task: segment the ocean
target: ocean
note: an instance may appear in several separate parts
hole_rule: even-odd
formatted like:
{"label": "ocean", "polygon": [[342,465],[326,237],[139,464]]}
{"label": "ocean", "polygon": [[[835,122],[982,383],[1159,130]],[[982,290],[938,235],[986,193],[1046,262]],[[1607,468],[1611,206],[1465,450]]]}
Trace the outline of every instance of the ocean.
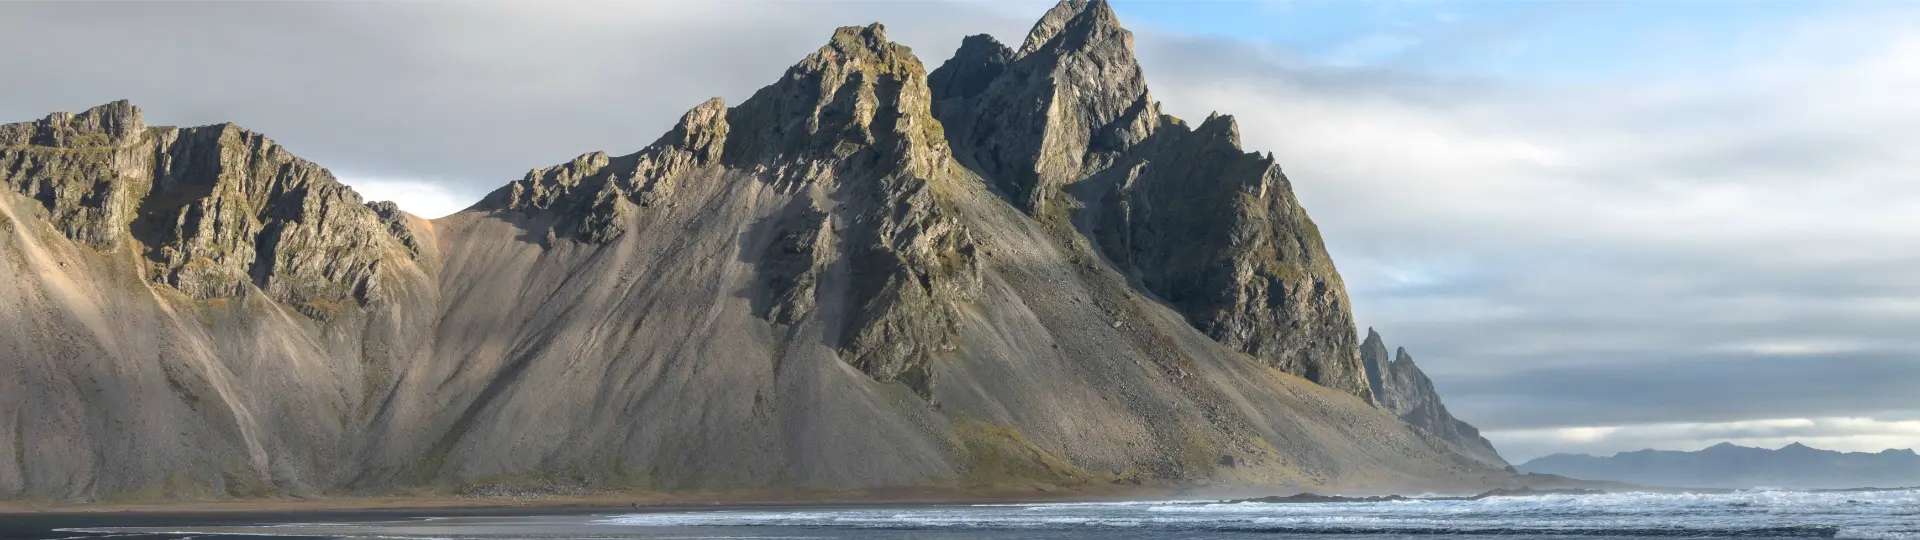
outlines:
{"label": "ocean", "polygon": [[362,521],[272,522],[197,526],[182,522],[162,526],[62,527],[41,538],[194,539],[281,537],[360,539],[927,539],[1236,539],[1284,537],[1309,539],[1518,538],[1820,538],[1920,540],[1920,489],[1829,492],[1757,490],[1700,494],[1633,493],[1496,497],[1479,500],[1416,500],[1355,503],[1237,503],[1221,501],[1167,501],[839,507],[761,507],[718,510],[549,515],[437,517],[427,514]]}

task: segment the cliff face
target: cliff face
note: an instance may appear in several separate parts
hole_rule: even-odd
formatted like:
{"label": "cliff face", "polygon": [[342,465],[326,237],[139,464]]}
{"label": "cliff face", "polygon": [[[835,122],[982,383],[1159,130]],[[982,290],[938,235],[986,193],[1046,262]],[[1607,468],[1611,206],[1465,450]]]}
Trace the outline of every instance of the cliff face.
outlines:
{"label": "cliff face", "polygon": [[1229,117],[1191,128],[1156,111],[1114,16],[1102,3],[1065,2],[1047,14],[1018,53],[977,36],[933,74],[877,25],[843,28],[772,84],[731,108],[715,98],[693,108],[661,138],[631,155],[589,154],[523,175],[464,212],[427,222],[385,203],[365,204],[326,171],[239,127],[148,128],[125,102],[0,128],[0,300],[1,359],[0,398],[0,497],[133,498],[331,493],[456,492],[499,486],[646,491],[911,487],[1009,492],[1120,485],[1472,489],[1504,475],[1370,405],[1339,278],[1271,159],[1241,152]]}
{"label": "cliff face", "polygon": [[1289,373],[1370,400],[1346,291],[1316,228],[1292,193],[1291,184],[1271,157],[1243,151],[1233,117],[1214,115],[1196,127],[1162,113],[1133,54],[1132,38],[1105,2],[1063,1],[1035,25],[1017,52],[984,35],[968,37],[952,59],[931,75],[937,112],[961,162],[982,175],[1016,206],[1042,222],[1073,230],[1097,247],[1101,256],[1143,289],[1173,305],[1199,330],[1224,344]]}
{"label": "cliff face", "polygon": [[1387,359],[1386,346],[1378,333],[1369,328],[1367,337],[1362,345],[1362,357],[1380,406],[1392,412],[1411,426],[1436,437],[1457,448],[1462,453],[1493,467],[1508,467],[1507,463],[1474,426],[1455,418],[1449,413],[1429,378],[1421,371],[1405,348],[1399,348],[1391,363]]}

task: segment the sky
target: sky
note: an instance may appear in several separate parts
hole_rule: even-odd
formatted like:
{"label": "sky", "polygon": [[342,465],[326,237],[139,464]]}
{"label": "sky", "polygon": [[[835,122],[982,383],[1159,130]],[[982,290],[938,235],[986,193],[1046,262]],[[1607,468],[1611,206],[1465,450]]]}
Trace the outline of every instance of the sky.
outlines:
{"label": "sky", "polygon": [[[1920,446],[1920,133],[1920,2],[1162,2],[1115,0],[1114,9],[1132,32],[1153,93],[1177,117],[1235,114],[1247,148],[1274,152],[1329,244],[1361,322],[1416,357],[1456,416],[1476,424],[1515,463],[1554,452],[1609,453],[1647,448],[1694,450],[1720,442],[1776,447],[1795,441],[1842,451]],[[230,121],[266,134],[331,171],[365,195],[429,217],[456,211],[524,172],[594,150],[629,153],[654,140],[684,111],[715,95],[737,103],[824,42],[835,26],[881,22],[932,67],[949,56],[965,34],[986,33],[1016,44],[1051,1],[941,2],[413,3],[0,4],[0,121],[21,121],[125,98],[144,108],[149,124],[196,125]]]}

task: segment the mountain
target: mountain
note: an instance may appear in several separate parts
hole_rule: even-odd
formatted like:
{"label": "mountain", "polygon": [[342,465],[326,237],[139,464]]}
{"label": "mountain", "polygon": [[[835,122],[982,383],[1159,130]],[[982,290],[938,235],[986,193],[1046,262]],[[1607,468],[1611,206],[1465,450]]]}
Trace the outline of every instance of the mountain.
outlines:
{"label": "mountain", "polygon": [[1451,444],[1461,453],[1494,467],[1508,467],[1508,463],[1500,457],[1490,441],[1481,436],[1477,428],[1452,416],[1442,402],[1430,379],[1421,371],[1405,348],[1399,348],[1393,360],[1388,362],[1385,341],[1370,327],[1361,347],[1362,360],[1371,390],[1381,406],[1392,412],[1410,425]]}
{"label": "mountain", "polygon": [[1132,38],[1104,3],[1069,0],[1048,11],[1016,53],[983,34],[967,38],[955,56],[930,75],[936,107],[959,162],[985,177],[1018,208],[1050,229],[1064,243],[1093,245],[1097,257],[1126,277],[1131,285],[1168,303],[1208,336],[1284,371],[1366,399],[1371,397],[1358,355],[1354,324],[1344,286],[1319,235],[1272,156],[1242,151],[1236,120],[1216,113],[1195,127],[1161,112],[1133,55]]}
{"label": "mountain", "polygon": [[1774,450],[1722,443],[1694,452],[1647,450],[1618,453],[1607,458],[1588,455],[1557,454],[1538,458],[1517,467],[1524,472],[1548,473],[1593,480],[1613,480],[1649,485],[1714,488],[1754,488],[1831,489],[1920,486],[1920,456],[1912,450],[1886,450],[1878,453],[1844,452],[1816,449],[1797,443]]}
{"label": "mountain", "polygon": [[731,108],[716,98],[692,108],[659,139],[631,154],[588,153],[505,184],[468,210],[430,221],[360,198],[326,170],[239,126],[152,127],[125,101],[0,128],[0,351],[0,497],[84,500],[298,495],[451,494],[510,489],[771,493],[909,488],[988,494],[1133,486],[1469,490],[1516,480],[1372,405],[1343,286],[1316,232],[1271,157],[1242,151],[1232,117],[1214,116],[1196,128],[1159,112],[1132,57],[1131,38],[1104,3],[1070,0],[1047,12],[1017,52],[977,35],[933,73],[878,25],[844,28],[766,87]]}

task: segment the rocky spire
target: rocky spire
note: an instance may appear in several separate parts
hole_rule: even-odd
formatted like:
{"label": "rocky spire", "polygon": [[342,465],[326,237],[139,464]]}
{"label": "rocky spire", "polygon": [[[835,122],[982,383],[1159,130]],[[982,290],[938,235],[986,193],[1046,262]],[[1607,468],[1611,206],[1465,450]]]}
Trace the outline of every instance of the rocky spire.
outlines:
{"label": "rocky spire", "polygon": [[[1382,366],[1382,392],[1378,399],[1381,406],[1399,416],[1403,421],[1452,445],[1464,455],[1495,467],[1508,467],[1507,463],[1474,426],[1453,417],[1442,402],[1430,379],[1421,371],[1405,348],[1397,348],[1393,362]],[[1370,329],[1367,346],[1363,347],[1363,354],[1375,354],[1374,346],[1378,346],[1378,354],[1384,357],[1385,349],[1377,334]]]}
{"label": "rocky spire", "polygon": [[1384,403],[1388,396],[1383,387],[1383,377],[1390,361],[1386,347],[1381,337],[1373,328],[1369,327],[1367,331],[1367,335],[1361,346],[1360,352],[1369,387],[1376,402],[1387,408],[1391,408]]}

